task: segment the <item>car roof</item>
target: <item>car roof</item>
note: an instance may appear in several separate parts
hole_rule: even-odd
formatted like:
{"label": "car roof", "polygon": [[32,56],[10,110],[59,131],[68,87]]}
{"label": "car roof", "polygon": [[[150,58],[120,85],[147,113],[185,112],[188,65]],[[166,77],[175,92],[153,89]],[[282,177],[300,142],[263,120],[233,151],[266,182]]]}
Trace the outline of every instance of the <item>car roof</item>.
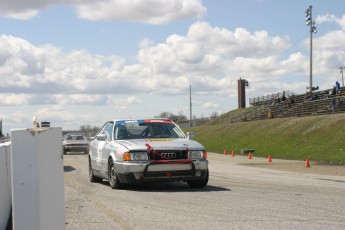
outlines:
{"label": "car roof", "polygon": [[165,118],[139,118],[137,119],[115,119],[110,121],[113,121],[115,123],[118,121],[130,121],[134,122],[143,121],[147,122],[162,121],[169,121],[173,122],[172,120]]}
{"label": "car roof", "polygon": [[140,118],[134,119],[130,118],[128,119],[124,118],[126,119],[116,119],[110,120],[114,122],[119,121],[144,121],[142,120],[147,121],[162,120],[171,121],[170,119],[164,118]]}

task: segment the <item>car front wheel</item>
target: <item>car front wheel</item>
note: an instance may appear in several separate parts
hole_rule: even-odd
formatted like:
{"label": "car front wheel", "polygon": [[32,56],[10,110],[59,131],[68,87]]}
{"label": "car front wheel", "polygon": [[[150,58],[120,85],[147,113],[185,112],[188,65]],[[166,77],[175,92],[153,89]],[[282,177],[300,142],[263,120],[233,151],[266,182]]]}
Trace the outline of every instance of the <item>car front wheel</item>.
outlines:
{"label": "car front wheel", "polygon": [[119,180],[115,167],[115,165],[112,159],[110,159],[109,164],[108,170],[108,174],[109,184],[112,189],[119,189],[123,187],[123,185]]}
{"label": "car front wheel", "polygon": [[187,183],[190,187],[195,188],[202,188],[206,186],[208,182],[209,178],[209,171],[207,170],[205,178],[201,180],[197,180],[187,181]]}

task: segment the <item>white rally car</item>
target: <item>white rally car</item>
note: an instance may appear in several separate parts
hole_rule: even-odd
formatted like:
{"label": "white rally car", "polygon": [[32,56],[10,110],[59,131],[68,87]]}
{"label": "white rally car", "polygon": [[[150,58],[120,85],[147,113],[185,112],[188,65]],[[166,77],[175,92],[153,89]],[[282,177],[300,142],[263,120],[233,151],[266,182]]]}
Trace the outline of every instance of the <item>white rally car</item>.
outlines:
{"label": "white rally car", "polygon": [[135,183],[185,181],[190,187],[197,188],[201,188],[207,185],[209,177],[207,153],[204,147],[199,143],[189,138],[192,133],[185,135],[181,129],[172,121],[167,119],[141,119],[139,120],[114,120],[106,122],[93,139],[90,144],[89,161],[89,178],[91,182],[98,182],[104,179],[109,180],[110,187],[115,189],[122,188],[124,184]]}

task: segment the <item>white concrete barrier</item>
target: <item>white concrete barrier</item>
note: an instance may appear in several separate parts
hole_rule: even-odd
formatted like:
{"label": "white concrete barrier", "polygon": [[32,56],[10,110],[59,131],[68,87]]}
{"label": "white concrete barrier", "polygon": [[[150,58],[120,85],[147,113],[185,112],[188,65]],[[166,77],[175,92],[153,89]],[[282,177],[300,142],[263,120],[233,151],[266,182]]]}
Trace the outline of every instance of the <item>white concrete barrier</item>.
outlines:
{"label": "white concrete barrier", "polygon": [[38,128],[33,129],[25,129],[11,130],[11,138],[12,142],[11,146],[12,156],[12,215],[13,229],[18,230],[26,229],[43,230],[65,229],[65,217],[63,168],[62,149],[62,141],[61,143],[62,132],[61,128]]}
{"label": "white concrete barrier", "polygon": [[0,146],[0,229],[6,229],[7,223],[10,216],[12,203],[11,200],[11,167],[10,158],[11,160],[10,152],[11,154],[10,147],[10,142],[5,142],[7,143],[1,143]]}

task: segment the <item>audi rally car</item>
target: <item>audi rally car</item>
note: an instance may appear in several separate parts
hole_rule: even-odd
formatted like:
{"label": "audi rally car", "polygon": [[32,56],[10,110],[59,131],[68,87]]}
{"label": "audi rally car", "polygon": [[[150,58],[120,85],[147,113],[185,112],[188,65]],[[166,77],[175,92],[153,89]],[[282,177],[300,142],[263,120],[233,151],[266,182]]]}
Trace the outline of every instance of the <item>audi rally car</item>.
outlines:
{"label": "audi rally car", "polygon": [[190,187],[201,188],[207,185],[209,177],[207,153],[204,147],[199,143],[189,138],[192,133],[185,135],[181,129],[172,121],[167,119],[144,119],[140,120],[115,120],[106,122],[93,139],[90,144],[89,161],[89,180],[92,182],[98,182],[104,179],[109,180],[110,187],[114,189],[122,188],[124,184],[130,184],[152,182],[162,182],[185,181]]}

